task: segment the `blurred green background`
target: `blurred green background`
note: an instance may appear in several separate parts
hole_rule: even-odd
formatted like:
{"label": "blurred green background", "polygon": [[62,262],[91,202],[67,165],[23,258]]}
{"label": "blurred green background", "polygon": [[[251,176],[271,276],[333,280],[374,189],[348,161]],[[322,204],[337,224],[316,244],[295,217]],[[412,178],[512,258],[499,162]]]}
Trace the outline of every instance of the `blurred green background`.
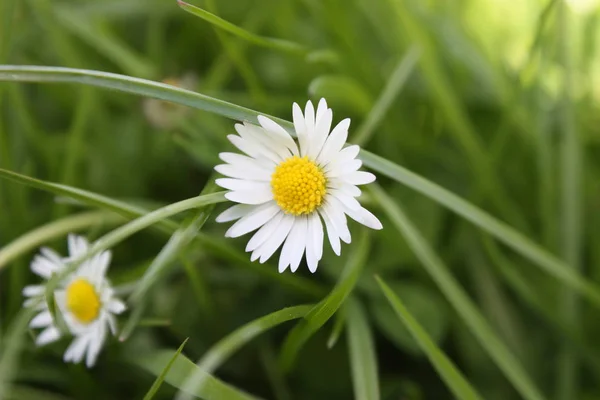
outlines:
{"label": "blurred green background", "polygon": [[[61,362],[67,339],[38,350],[29,331],[20,332],[23,348],[15,358],[6,357],[21,310],[23,286],[38,281],[28,268],[38,246],[30,246],[6,259],[12,241],[45,224],[61,221],[94,239],[125,222],[108,211],[91,209],[81,202],[4,179],[0,180],[0,380],[9,399],[143,399],[165,362],[149,373],[138,365],[161,348],[176,349],[188,337],[183,353],[195,363],[216,343],[244,324],[288,306],[334,302],[335,315],[320,322],[287,369],[283,366],[291,330],[306,330],[309,318],[280,325],[247,342],[212,373],[235,388],[265,399],[447,399],[456,395],[438,373],[386,299],[373,276],[378,275],[484,399],[600,399],[600,318],[597,283],[600,279],[600,99],[599,8],[596,0],[276,0],[194,1],[194,5],[223,19],[204,20],[182,10],[175,0],[1,0],[0,5],[0,64],[58,66],[111,72],[172,84],[290,121],[292,103],[326,98],[334,113],[334,123],[348,116],[352,119],[349,141],[436,183],[522,233],[508,240],[526,247],[533,242],[565,262],[551,269],[552,260],[529,260],[447,208],[433,194],[425,196],[375,171],[382,190],[367,191],[360,200],[384,222],[383,231],[365,233],[360,225],[352,224],[353,241],[337,258],[326,243],[325,256],[314,276],[302,265],[297,274],[277,274],[276,262],[251,263],[243,251],[247,238],[223,239],[225,227],[214,223],[214,212],[202,228],[202,238],[181,250],[146,295],[146,305],[128,340],[109,339],[94,369]],[[233,121],[215,113],[75,83],[42,84],[10,81],[22,79],[0,71],[0,169],[71,186],[150,209],[198,195],[209,180],[219,152],[231,150],[225,135],[233,133]],[[125,299],[169,238],[162,231],[148,228],[115,247],[109,276]],[[419,233],[415,242],[394,212],[400,206]],[[65,253],[65,233],[50,236],[45,243]],[[154,399],[174,398],[177,389],[164,382]],[[466,306],[454,289],[462,288],[476,309]],[[337,304],[328,293],[352,292]],[[481,321],[465,322],[478,311],[484,317]],[[475,224],[487,222],[469,210]],[[120,317],[120,327],[126,325],[131,313]]]}

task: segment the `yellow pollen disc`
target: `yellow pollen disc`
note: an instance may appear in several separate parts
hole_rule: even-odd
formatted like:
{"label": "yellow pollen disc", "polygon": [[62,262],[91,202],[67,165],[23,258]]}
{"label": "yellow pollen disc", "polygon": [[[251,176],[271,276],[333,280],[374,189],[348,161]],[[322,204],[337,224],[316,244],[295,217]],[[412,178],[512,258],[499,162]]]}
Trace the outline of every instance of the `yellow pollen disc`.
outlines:
{"label": "yellow pollen disc", "polygon": [[84,279],[77,279],[69,285],[66,291],[67,303],[67,307],[71,313],[75,316],[78,321],[82,323],[87,324],[96,319],[99,313],[100,305],[100,300],[92,284]]}
{"label": "yellow pollen disc", "polygon": [[277,166],[271,178],[271,186],[275,201],[285,212],[293,215],[310,214],[321,205],[324,196],[326,192],[326,179],[320,168],[311,160],[307,157],[302,157],[294,156],[287,159]]}

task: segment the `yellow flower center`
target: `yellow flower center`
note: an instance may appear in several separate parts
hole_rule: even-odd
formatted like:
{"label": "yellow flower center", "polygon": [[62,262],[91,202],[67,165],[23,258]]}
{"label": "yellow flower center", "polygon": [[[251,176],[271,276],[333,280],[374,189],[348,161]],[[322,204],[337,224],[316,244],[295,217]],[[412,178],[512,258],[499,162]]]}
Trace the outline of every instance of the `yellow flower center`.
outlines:
{"label": "yellow flower center", "polygon": [[287,159],[277,166],[271,178],[271,185],[274,198],[278,205],[287,213],[295,215],[308,214],[312,213],[315,209],[321,205],[324,196],[326,192],[326,179],[322,171],[315,163],[307,157],[302,157],[294,156]]}
{"label": "yellow flower center", "polygon": [[67,307],[72,314],[82,323],[87,324],[96,319],[99,313],[100,305],[100,299],[93,286],[93,285],[86,280],[81,278],[72,282],[68,287],[66,291],[67,303]]}

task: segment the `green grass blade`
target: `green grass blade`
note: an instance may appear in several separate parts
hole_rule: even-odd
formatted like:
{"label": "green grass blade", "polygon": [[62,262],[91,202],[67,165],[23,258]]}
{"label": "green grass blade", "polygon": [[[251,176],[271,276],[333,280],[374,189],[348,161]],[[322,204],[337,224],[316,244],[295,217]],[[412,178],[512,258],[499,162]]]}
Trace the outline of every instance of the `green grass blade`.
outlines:
{"label": "green grass blade", "polygon": [[[596,306],[600,308],[600,290],[598,286],[586,280],[562,261],[516,230],[456,195],[436,184],[392,162],[362,149],[359,156],[366,166],[392,179],[421,193],[453,211],[498,239],[540,267],[546,272],[585,296]],[[120,75],[94,71],[55,67],[17,66],[0,66],[0,80],[40,82],[72,82],[91,85],[166,100],[211,112],[233,119],[255,122],[258,112],[220,100],[165,84]],[[272,118],[292,133],[294,128],[291,123],[277,118]]]}
{"label": "green grass blade", "polygon": [[382,92],[364,121],[359,127],[354,135],[353,142],[361,146],[367,143],[386,114],[394,101],[403,88],[408,79],[415,68],[419,59],[420,53],[418,47],[412,47],[393,70]]}
{"label": "green grass blade", "polygon": [[70,7],[56,7],[54,11],[58,22],[76,36],[117,65],[126,73],[132,75],[150,78],[156,75],[155,68],[149,60],[145,60],[141,55],[137,54],[105,27],[72,11]]}
{"label": "green grass blade", "polygon": [[[135,357],[130,361],[134,364],[154,375],[159,376],[164,369],[166,364],[170,363],[174,359],[169,370],[163,380],[176,388],[187,392],[196,397],[206,400],[256,400],[257,398],[246,393],[223,382],[211,375],[199,369],[195,364],[182,354],[176,355],[174,350],[158,350],[153,352]],[[202,378],[203,385],[195,390],[191,390],[185,386],[185,379],[192,374],[196,374]]]}
{"label": "green grass blade", "polygon": [[142,400],[151,400],[156,394],[166,377],[172,366],[183,350],[183,349],[189,338],[186,338],[180,346],[176,351],[173,356],[166,365],[165,367],[160,373]]}
{"label": "green grass blade", "polygon": [[329,294],[329,295],[311,309],[309,313],[294,328],[288,335],[283,345],[280,355],[280,362],[285,370],[289,370],[302,346],[309,338],[329,320],[342,305],[354,288],[364,266],[369,250],[369,240],[366,231],[363,230],[357,241],[353,246],[352,253],[349,254],[343,274],[333,290]]}
{"label": "green grass blade", "polygon": [[[309,305],[302,305],[282,309],[254,320],[244,325],[222,339],[210,348],[197,363],[198,368],[194,373],[187,378],[187,382],[184,386],[190,388],[194,391],[203,384],[202,378],[204,374],[213,372],[229,358],[233,354],[252,340],[259,335],[272,328],[288,321],[304,317],[313,307]],[[181,400],[189,398],[182,391],[176,399]]]}
{"label": "green grass blade", "polygon": [[423,328],[404,305],[399,297],[378,277],[375,277],[378,283],[385,296],[398,316],[408,329],[413,337],[425,353],[436,370],[456,398],[463,400],[477,400],[482,398],[461,373],[452,362],[435,343]]}
{"label": "green grass blade", "polygon": [[8,180],[49,192],[58,196],[66,196],[92,206],[112,211],[125,216],[139,216],[145,214],[147,211],[137,207],[134,207],[124,202],[112,199],[102,195],[65,185],[44,181],[4,169],[0,169],[0,177]]}
{"label": "green grass blade", "polygon": [[[184,226],[173,233],[169,240],[152,262],[144,274],[137,282],[135,289],[129,298],[129,302],[134,304],[134,312],[132,312],[119,339],[121,341],[125,341],[130,335],[139,321],[145,308],[148,294],[152,287],[167,273],[167,269],[172,265],[174,260],[182,253],[198,234],[214,208],[214,203],[203,208],[193,217],[184,223]],[[208,183],[201,192],[201,196],[213,193],[217,187],[213,179],[209,179]]]}
{"label": "green grass blade", "polygon": [[[251,262],[246,254],[240,251],[224,240],[199,232],[196,237],[197,241],[217,254],[222,258],[231,261],[233,265],[250,269],[270,279],[278,282],[290,289],[307,296],[314,297],[320,297],[325,294],[325,289],[312,280],[298,275],[282,274],[267,266]],[[149,210],[107,197],[99,194],[68,186],[40,180],[6,170],[0,169],[0,178],[4,178],[58,195],[73,198],[84,204],[112,211],[128,218],[136,218],[147,214]],[[166,219],[157,222],[157,227],[163,233],[171,235],[179,228],[178,224],[171,220]]]}
{"label": "green grass blade", "polygon": [[226,192],[220,192],[207,195],[199,196],[174,203],[148,213],[108,233],[97,240],[93,243],[85,254],[72,261],[64,271],[59,274],[55,275],[48,281],[47,286],[48,290],[53,291],[64,277],[73,272],[82,262],[99,253],[112,247],[134,234],[150,226],[177,214],[187,210],[201,208],[213,204],[226,201],[224,194]]}
{"label": "green grass blade", "polygon": [[127,340],[137,325],[143,313],[145,306],[146,296],[153,286],[167,273],[167,269],[185,248],[194,238],[208,217],[209,213],[203,213],[190,224],[186,227],[176,231],[154,259],[142,277],[137,281],[135,289],[129,298],[129,302],[133,305],[133,311],[130,315],[119,338],[120,342]]}
{"label": "green grass blade", "polygon": [[[218,114],[235,120],[256,122],[258,112],[198,93],[171,85],[133,77],[105,72],[71,68],[34,66],[0,66],[0,81],[56,82],[67,82],[76,83],[111,89],[172,102]],[[274,120],[284,125],[291,126],[289,122],[275,118]]]}
{"label": "green grass blade", "polygon": [[[583,174],[582,166],[584,154],[580,146],[572,101],[575,97],[575,63],[577,62],[575,34],[577,26],[566,1],[561,1],[559,5],[557,30],[560,41],[560,55],[564,72],[562,85],[560,117],[560,127],[562,135],[561,158],[561,195],[561,255],[574,270],[581,273],[583,266],[582,260],[583,256],[583,214],[582,210]],[[557,375],[557,392],[559,400],[567,400],[581,397],[578,387],[578,358],[574,350],[566,343],[559,351]],[[561,299],[561,317],[569,326],[578,327],[581,312],[577,296],[572,289],[565,287]]]}
{"label": "green grass blade", "polygon": [[246,324],[222,339],[204,354],[197,364],[202,369],[208,372],[212,372],[217,369],[220,365],[236,351],[260,334],[278,325],[291,320],[305,317],[314,306],[308,305],[302,305],[300,306],[288,307],[259,318]]}
{"label": "green grass blade", "polygon": [[0,343],[0,348],[2,351],[0,354],[0,399],[4,399],[10,390],[11,383],[18,369],[19,359],[26,336],[25,334],[30,320],[35,314],[36,310],[32,307],[30,308],[22,309],[19,313],[13,320],[5,335]]}
{"label": "green grass blade", "polygon": [[421,193],[448,208],[493,236],[516,251],[562,283],[572,288],[590,300],[594,306],[600,307],[600,287],[583,277],[558,258],[542,248],[537,244],[521,233],[456,195],[436,184],[423,178],[416,174],[386,159],[362,150],[359,157],[371,168]]}
{"label": "green grass blade", "polygon": [[336,319],[333,327],[327,342],[327,348],[329,349],[333,348],[338,341],[344,329],[346,321],[346,313],[343,307],[336,315]]}
{"label": "green grass blade", "polygon": [[122,221],[123,219],[117,215],[103,211],[94,211],[92,212],[86,212],[63,218],[49,223],[39,227],[26,233],[0,249],[0,270],[8,265],[18,257],[35,249],[45,243],[55,238],[62,237],[71,232],[76,232],[80,230],[99,225],[111,225]]}
{"label": "green grass blade", "polygon": [[531,400],[541,400],[545,398],[534,384],[518,360],[499,338],[455,279],[450,273],[447,267],[408,218],[400,206],[389,198],[377,185],[372,185],[372,192],[374,197],[380,204],[395,226],[404,238],[431,277],[466,325],[495,363],[524,399]]}
{"label": "green grass blade", "polygon": [[303,277],[297,274],[282,274],[277,271],[277,268],[273,268],[269,265],[265,265],[250,261],[248,255],[229,244],[226,239],[216,237],[200,232],[196,239],[206,248],[209,249],[220,258],[231,262],[234,266],[254,271],[261,275],[279,283],[303,295],[313,298],[320,298],[327,294],[326,289],[320,284],[311,279]]}
{"label": "green grass blade", "polygon": [[350,299],[346,307],[347,313],[347,333],[353,382],[354,394],[355,399],[364,400],[378,400],[380,397],[379,389],[377,361],[373,337],[364,311],[361,305],[355,299]]}
{"label": "green grass blade", "polygon": [[184,10],[204,20],[217,27],[251,43],[276,50],[293,53],[300,55],[306,55],[309,50],[302,45],[285,40],[264,37],[254,34],[227,21],[207,11],[180,0],[178,0],[178,5]]}

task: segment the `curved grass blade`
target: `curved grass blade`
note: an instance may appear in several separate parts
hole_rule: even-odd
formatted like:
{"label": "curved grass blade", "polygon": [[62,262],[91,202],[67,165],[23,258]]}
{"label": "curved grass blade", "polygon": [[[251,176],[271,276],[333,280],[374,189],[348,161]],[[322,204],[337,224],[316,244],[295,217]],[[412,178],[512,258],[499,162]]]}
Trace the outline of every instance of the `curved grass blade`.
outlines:
{"label": "curved grass blade", "polygon": [[398,316],[427,356],[434,367],[456,398],[463,400],[480,400],[482,398],[470,384],[447,356],[440,350],[432,339],[404,305],[398,296],[376,275],[376,280],[387,299]]}
{"label": "curved grass blade", "polygon": [[151,400],[156,394],[163,382],[166,376],[174,363],[183,350],[183,349],[189,338],[186,338],[180,346],[176,351],[173,356],[158,376],[142,400]]}
{"label": "curved grass blade", "polygon": [[147,213],[147,210],[129,205],[127,203],[116,200],[91,192],[65,185],[44,181],[11,171],[0,168],[0,178],[4,178],[12,181],[32,187],[52,193],[58,196],[66,196],[80,201],[86,204],[115,212],[128,217],[135,216],[139,216]]}
{"label": "curved grass blade", "polygon": [[110,248],[136,233],[171,216],[190,209],[199,208],[212,204],[225,201],[224,192],[219,192],[212,194],[199,196],[174,203],[148,213],[108,233],[97,240],[92,244],[87,252],[74,260],[59,274],[54,275],[47,283],[47,291],[54,291],[61,280],[66,276],[74,271],[82,262],[99,253]]}
{"label": "curved grass blade", "polygon": [[11,384],[15,374],[18,370],[19,356],[23,346],[23,342],[26,336],[24,333],[28,326],[29,322],[36,312],[33,307],[22,309],[19,313],[13,320],[0,345],[1,352],[0,355],[0,399],[4,399],[9,392]]}
{"label": "curved grass blade", "polygon": [[[565,263],[513,228],[449,191],[434,183],[392,162],[362,149],[359,156],[366,166],[428,197],[461,216],[504,243],[560,281],[588,298],[596,307],[600,307],[600,288],[585,279]],[[121,75],[87,70],[56,67],[22,66],[7,66],[0,66],[0,80],[38,82],[71,82],[112,89],[139,95],[152,97],[208,111],[237,120],[257,121],[258,112],[220,100],[169,85]],[[275,117],[270,117],[290,132],[294,132],[292,123]]]}
{"label": "curved grass blade", "polygon": [[365,120],[358,128],[353,138],[353,143],[363,146],[371,137],[399,93],[400,93],[417,64],[420,54],[420,50],[416,47],[412,47],[400,61],[393,71],[379,97],[368,114]]}
{"label": "curved grass blade", "polygon": [[[294,319],[302,318],[311,310],[312,306],[308,305],[288,307],[259,318],[244,325],[222,339],[210,348],[198,362],[196,372],[188,377],[185,386],[192,389],[194,391],[203,384],[202,378],[204,373],[211,373],[226,361],[230,356],[257,336],[274,327],[281,324]],[[176,400],[182,400],[190,398],[182,392],[177,396]]]}
{"label": "curved grass blade", "polygon": [[356,300],[351,298],[348,302],[346,307],[347,313],[347,333],[353,382],[354,394],[355,399],[366,400],[377,400],[380,398],[378,376],[377,362],[372,334],[365,314],[363,308]]}
{"label": "curved grass blade", "polygon": [[336,315],[336,319],[333,327],[327,342],[327,348],[329,349],[333,348],[338,341],[340,336],[343,331],[346,321],[346,313],[343,307]]}
{"label": "curved grass blade", "polygon": [[68,7],[55,7],[54,12],[59,23],[73,34],[79,38],[115,64],[128,74],[150,78],[156,75],[156,69],[149,60],[145,59],[142,55],[136,53],[123,42],[112,32],[106,26],[97,21],[93,21],[78,13],[73,11],[72,5]]}
{"label": "curved grass blade", "polygon": [[[312,280],[297,275],[281,274],[274,270],[263,265],[251,262],[247,256],[233,247],[225,241],[199,232],[196,237],[198,241],[224,259],[232,261],[234,265],[251,269],[268,278],[279,282],[290,289],[311,297],[321,297],[326,293],[324,288]],[[112,211],[128,218],[136,218],[147,214],[149,210],[120,201],[92,192],[68,186],[40,180],[0,168],[0,178],[4,178],[61,196],[69,197],[77,200],[84,204]],[[157,221],[156,228],[165,234],[171,235],[180,227],[177,223],[168,219]]]}
{"label": "curved grass blade", "polygon": [[408,218],[400,206],[389,198],[385,192],[376,185],[372,185],[371,191],[374,197],[380,204],[393,223],[441,291],[474,336],[522,397],[528,400],[543,400],[544,397],[534,384],[515,356],[499,338],[459,284],[449,272],[447,267]]}
{"label": "curved grass blade", "polygon": [[451,210],[485,231],[516,251],[562,283],[572,288],[583,295],[595,306],[600,308],[600,287],[585,278],[562,261],[516,230],[456,195],[436,184],[423,178],[416,174],[388,160],[368,152],[361,151],[359,158],[371,168],[421,193]]}
{"label": "curved grass blade", "polygon": [[308,278],[295,274],[282,274],[278,272],[276,268],[271,268],[270,266],[250,261],[249,257],[229,244],[226,240],[219,238],[200,232],[196,239],[206,248],[211,250],[220,258],[230,261],[233,265],[255,271],[259,274],[277,282],[304,295],[314,298],[322,298],[327,292],[323,286]]}
{"label": "curved grass blade", "polygon": [[[208,400],[256,400],[257,398],[223,382],[211,375],[199,369],[195,364],[182,354],[176,355],[174,350],[158,350],[148,354],[139,356],[132,359],[131,362],[154,375],[159,376],[164,369],[166,364],[170,363],[174,359],[169,370],[164,378],[165,381],[176,388],[187,392],[196,397]],[[202,377],[203,385],[195,390],[192,390],[185,386],[185,379],[192,374],[197,374]]]}
{"label": "curved grass blade", "polygon": [[[174,86],[149,80],[131,77],[123,75],[98,71],[58,67],[32,66],[18,66],[0,65],[0,81],[49,82],[67,82],[76,83],[111,89],[172,102],[207,111],[236,120],[242,121],[247,120],[253,122],[257,121],[258,112],[201,94]],[[275,121],[287,126],[292,125],[288,122],[274,117]]]}
{"label": "curved grass blade", "polygon": [[235,25],[205,10],[180,0],[178,0],[178,5],[184,10],[208,22],[213,25],[238,37],[245,40],[260,46],[301,55],[306,55],[310,50],[304,46],[290,41],[280,39],[264,37],[257,35]]}
{"label": "curved grass blade", "polygon": [[[144,274],[138,281],[135,289],[129,298],[129,302],[134,305],[134,312],[132,312],[119,339],[121,341],[125,341],[130,335],[138,324],[146,305],[147,294],[159,279],[165,275],[169,267],[177,257],[197,235],[214,208],[214,203],[200,210],[200,211],[193,217],[183,224],[182,228],[175,231],[166,244],[152,262]],[[213,180],[209,178],[209,182],[201,192],[201,196],[214,192],[217,187]]]}
{"label": "curved grass blade", "polygon": [[294,328],[288,335],[283,345],[280,355],[280,363],[285,370],[289,370],[302,346],[309,338],[329,320],[342,305],[348,296],[353,290],[365,264],[369,249],[369,241],[367,231],[363,230],[354,246],[351,254],[349,254],[343,274],[335,287],[328,296],[311,309],[309,313]]}
{"label": "curved grass blade", "polygon": [[26,233],[0,249],[0,270],[22,254],[26,253],[55,238],[64,236],[70,232],[74,232],[97,225],[111,225],[123,221],[123,217],[104,211],[94,211],[90,212],[86,212],[60,219],[39,227]]}

